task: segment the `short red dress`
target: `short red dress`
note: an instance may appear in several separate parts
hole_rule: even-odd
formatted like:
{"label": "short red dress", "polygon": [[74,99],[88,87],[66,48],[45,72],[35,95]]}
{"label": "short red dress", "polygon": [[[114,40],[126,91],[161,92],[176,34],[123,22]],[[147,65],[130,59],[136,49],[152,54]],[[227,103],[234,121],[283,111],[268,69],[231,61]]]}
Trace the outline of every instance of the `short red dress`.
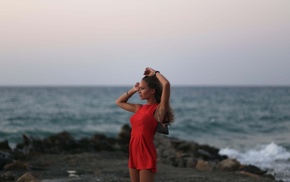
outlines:
{"label": "short red dress", "polygon": [[128,164],[129,168],[133,168],[139,170],[151,170],[152,172],[156,172],[156,164],[157,154],[156,149],[153,142],[156,129],[157,125],[157,121],[154,117],[154,113],[158,105],[157,103],[152,105],[142,105],[134,115],[130,119],[131,127],[132,127],[130,143],[129,148],[129,162]]}

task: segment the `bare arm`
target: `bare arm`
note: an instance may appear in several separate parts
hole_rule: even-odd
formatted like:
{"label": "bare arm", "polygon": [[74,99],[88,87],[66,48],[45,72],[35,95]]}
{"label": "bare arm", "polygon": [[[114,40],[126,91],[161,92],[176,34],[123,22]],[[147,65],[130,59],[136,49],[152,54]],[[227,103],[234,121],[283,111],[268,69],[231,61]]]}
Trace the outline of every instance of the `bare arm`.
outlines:
{"label": "bare arm", "polygon": [[[150,68],[146,68],[144,75],[150,76],[154,76],[155,75],[160,82],[162,86],[162,93],[161,100],[157,109],[155,113],[155,118],[159,121],[161,122],[164,121],[165,116],[169,109],[170,90],[170,82],[160,73],[155,71],[154,69]],[[159,115],[159,120],[158,118]]]}
{"label": "bare arm", "polygon": [[140,106],[140,104],[135,104],[129,103],[127,102],[131,96],[135,94],[139,89],[139,82],[137,82],[134,87],[129,90],[120,96],[116,101],[116,105],[117,105],[121,108],[128,111],[133,112],[137,112],[137,111]]}

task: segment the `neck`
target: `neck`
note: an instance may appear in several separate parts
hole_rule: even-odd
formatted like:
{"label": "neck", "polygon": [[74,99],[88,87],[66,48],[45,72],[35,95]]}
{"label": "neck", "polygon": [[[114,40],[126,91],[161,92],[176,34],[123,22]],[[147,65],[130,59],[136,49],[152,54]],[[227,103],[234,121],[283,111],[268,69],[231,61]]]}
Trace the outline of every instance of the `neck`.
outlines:
{"label": "neck", "polygon": [[153,99],[148,99],[147,101],[147,105],[150,105],[157,104],[157,100],[156,102],[155,98],[151,98]]}

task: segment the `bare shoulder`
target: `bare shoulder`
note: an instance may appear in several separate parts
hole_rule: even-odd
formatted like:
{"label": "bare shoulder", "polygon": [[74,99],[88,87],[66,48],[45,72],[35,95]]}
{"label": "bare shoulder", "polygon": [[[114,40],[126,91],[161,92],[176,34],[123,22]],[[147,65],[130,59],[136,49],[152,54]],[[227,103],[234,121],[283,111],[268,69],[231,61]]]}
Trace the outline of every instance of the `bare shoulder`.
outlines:
{"label": "bare shoulder", "polygon": [[144,105],[141,104],[135,104],[135,112],[136,112]]}

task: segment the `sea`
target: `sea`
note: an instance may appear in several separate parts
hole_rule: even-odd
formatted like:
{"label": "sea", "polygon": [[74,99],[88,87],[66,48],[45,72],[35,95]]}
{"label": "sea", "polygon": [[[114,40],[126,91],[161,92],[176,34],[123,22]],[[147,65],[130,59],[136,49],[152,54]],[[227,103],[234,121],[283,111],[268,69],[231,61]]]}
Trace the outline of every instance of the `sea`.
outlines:
{"label": "sea", "polygon": [[[174,123],[170,127],[170,132],[169,136],[212,146],[220,149],[220,154],[227,155],[238,160],[244,164],[252,164],[266,170],[278,179],[290,182],[290,87],[259,86],[172,86],[170,103],[175,115]],[[40,139],[66,130],[75,138],[90,137],[97,133],[104,134],[110,137],[117,136],[122,126],[129,123],[129,118],[133,114],[116,106],[115,101],[119,96],[132,87],[128,86],[49,86],[45,87],[39,86],[29,87],[21,86],[17,87],[13,86],[7,87],[1,86],[0,91],[0,141],[8,140],[11,147],[15,147],[17,143],[21,143],[23,133]],[[140,100],[139,95],[135,94],[129,101],[133,103],[145,104],[147,102]]]}

